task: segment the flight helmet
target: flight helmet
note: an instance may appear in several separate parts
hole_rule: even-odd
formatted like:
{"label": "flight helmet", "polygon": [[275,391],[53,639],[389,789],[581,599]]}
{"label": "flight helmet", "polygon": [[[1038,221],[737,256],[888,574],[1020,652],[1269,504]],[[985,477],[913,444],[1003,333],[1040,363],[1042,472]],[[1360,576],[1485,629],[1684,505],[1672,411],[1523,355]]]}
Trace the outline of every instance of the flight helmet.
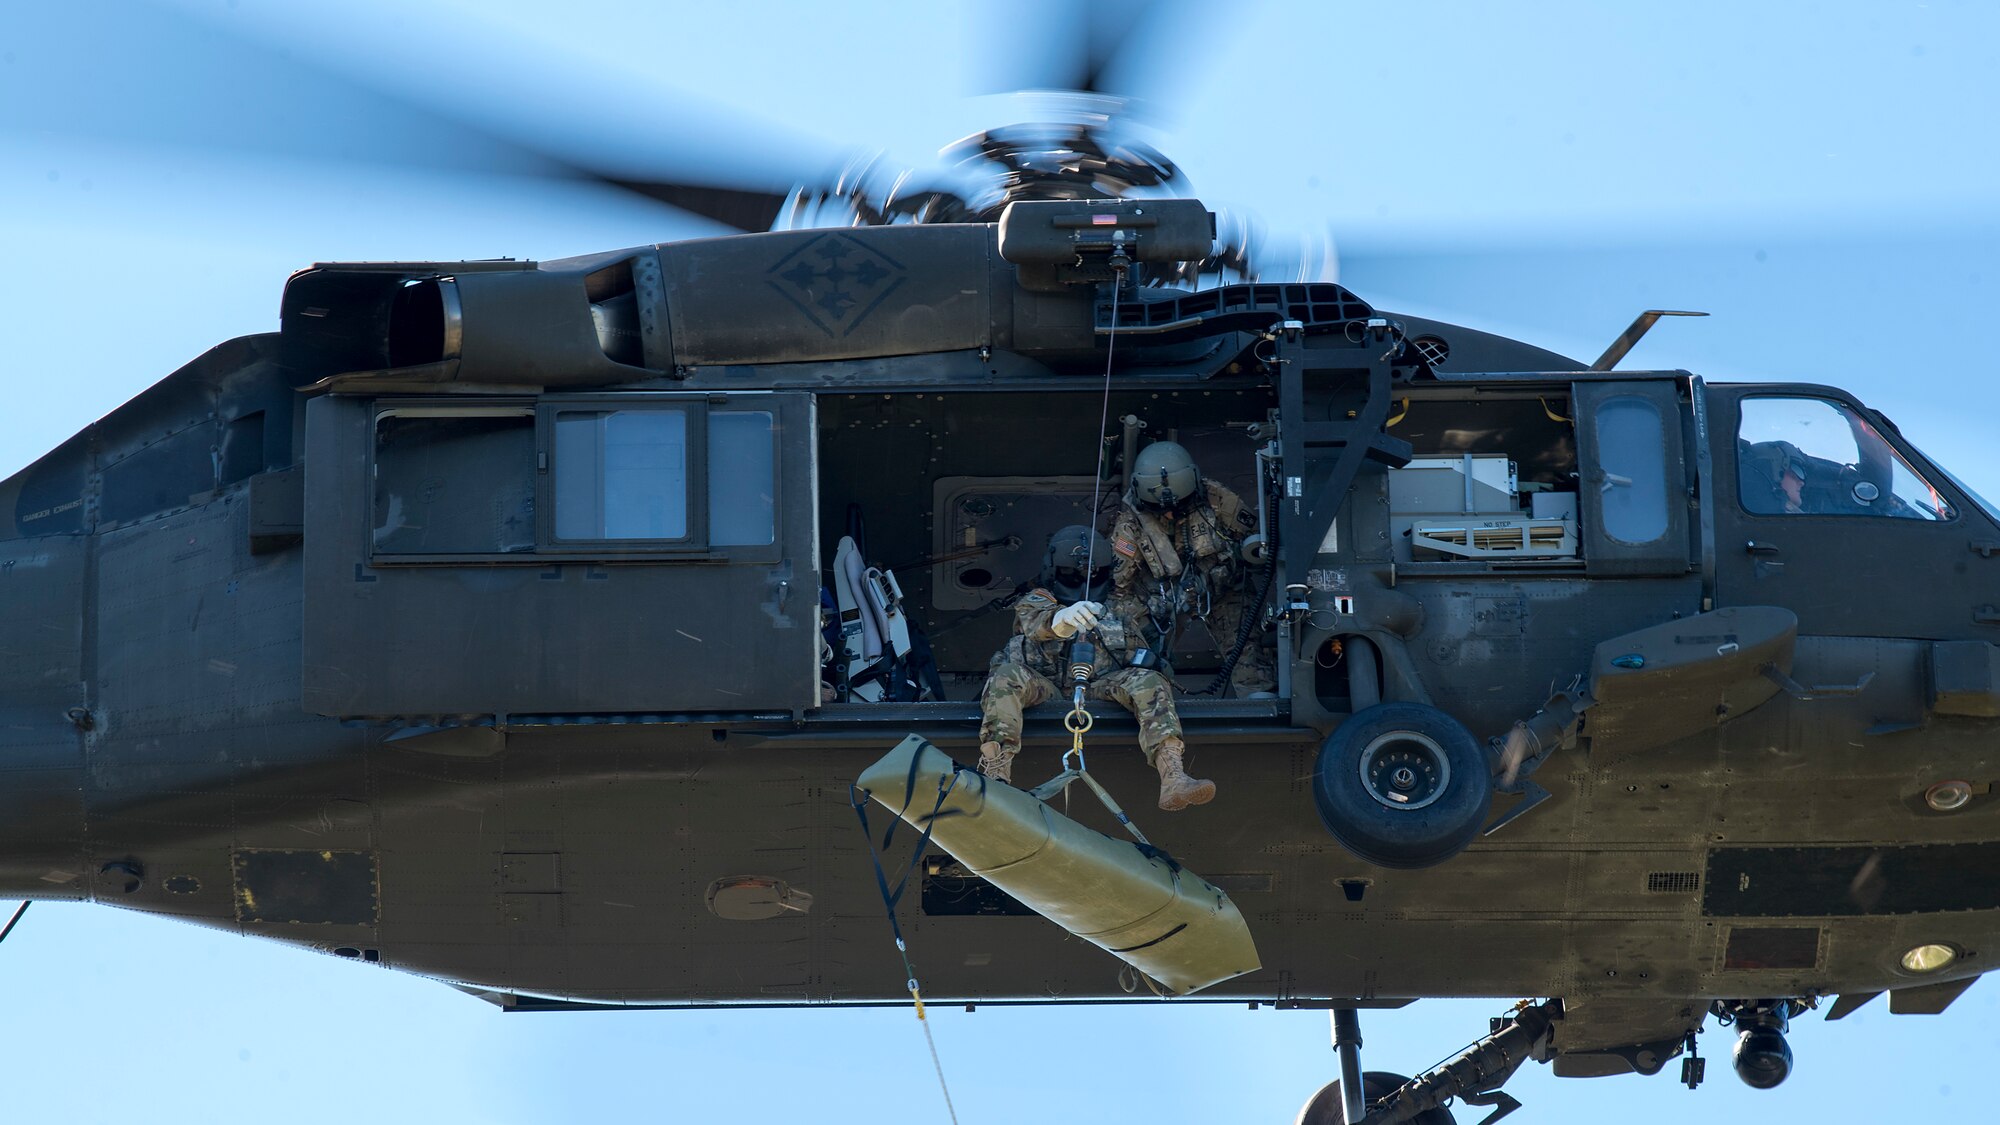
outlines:
{"label": "flight helmet", "polygon": [[1054,594],[1066,601],[1094,600],[1101,602],[1107,592],[1113,558],[1109,543],[1093,529],[1080,525],[1071,525],[1058,530],[1049,540],[1042,567],[1041,582]]}
{"label": "flight helmet", "polygon": [[1743,447],[1739,457],[1746,469],[1753,471],[1774,488],[1778,486],[1783,476],[1788,472],[1803,481],[1808,479],[1808,458],[1791,442],[1779,440],[1749,444]]}
{"label": "flight helmet", "polygon": [[1134,459],[1132,470],[1132,487],[1135,499],[1140,503],[1156,509],[1171,508],[1195,495],[1200,486],[1201,477],[1191,456],[1182,445],[1170,441],[1155,441],[1141,450]]}

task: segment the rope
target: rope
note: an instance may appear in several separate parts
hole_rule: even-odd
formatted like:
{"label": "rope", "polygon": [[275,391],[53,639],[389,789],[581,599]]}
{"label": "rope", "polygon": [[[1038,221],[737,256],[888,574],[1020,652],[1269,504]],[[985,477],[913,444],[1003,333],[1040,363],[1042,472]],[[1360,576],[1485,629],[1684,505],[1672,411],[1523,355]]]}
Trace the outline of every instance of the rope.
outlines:
{"label": "rope", "polygon": [[[896,948],[906,973],[906,986],[912,997],[916,1016],[924,1033],[952,1125],[959,1124],[927,1016],[916,973],[909,959],[895,908],[908,886],[910,877],[922,860],[945,801],[958,782],[958,771],[954,770],[948,779],[940,777],[937,800],[929,816],[925,818],[925,829],[915,847],[911,861],[905,868],[894,889],[890,888],[866,815],[867,793],[850,785],[850,804],[857,814],[866,841]],[[920,755],[913,755],[903,806],[885,834],[882,848],[886,850],[914,795],[914,781]]]}

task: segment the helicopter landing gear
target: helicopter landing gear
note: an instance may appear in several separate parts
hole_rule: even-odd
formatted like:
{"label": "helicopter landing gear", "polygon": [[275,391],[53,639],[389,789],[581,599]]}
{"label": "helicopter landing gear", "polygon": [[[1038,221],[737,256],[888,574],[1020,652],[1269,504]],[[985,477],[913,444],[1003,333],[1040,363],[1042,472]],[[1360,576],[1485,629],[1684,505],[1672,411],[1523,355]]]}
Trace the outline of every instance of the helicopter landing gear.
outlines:
{"label": "helicopter landing gear", "polygon": [[1295,1125],[1455,1125],[1455,1120],[1444,1104],[1448,1099],[1493,1109],[1478,1125],[1492,1125],[1520,1106],[1520,1102],[1499,1090],[1548,1035],[1552,1021],[1561,1015],[1559,999],[1535,1004],[1524,1003],[1513,1012],[1493,1021],[1492,1033],[1445,1063],[1410,1080],[1382,1071],[1360,1072],[1358,1015],[1354,1009],[1333,1010],[1333,1044],[1339,1055],[1342,1079],[1322,1087],[1303,1105]]}
{"label": "helicopter landing gear", "polygon": [[[1343,1102],[1343,1091],[1349,1087],[1339,1079],[1321,1088],[1301,1109],[1294,1125],[1344,1125],[1348,1120]],[[1408,1078],[1391,1072],[1369,1071],[1362,1076],[1363,1104],[1374,1104],[1409,1082]],[[1415,1125],[1456,1125],[1456,1120],[1446,1108],[1438,1107],[1410,1119]]]}
{"label": "helicopter landing gear", "polygon": [[1793,1057],[1786,1038],[1790,1019],[1803,1011],[1805,1006],[1798,1001],[1786,999],[1716,1001],[1712,1009],[1721,1024],[1735,1026],[1741,1031],[1731,1056],[1736,1075],[1746,1084],[1757,1089],[1773,1089],[1787,1078],[1792,1068]]}
{"label": "helicopter landing gear", "polygon": [[1484,751],[1465,727],[1443,711],[1421,704],[1394,701],[1365,708],[1335,728],[1322,745],[1312,782],[1316,806],[1331,835],[1354,856],[1378,866],[1409,869],[1436,865],[1463,850],[1476,837],[1490,810],[1493,791],[1491,766]]}

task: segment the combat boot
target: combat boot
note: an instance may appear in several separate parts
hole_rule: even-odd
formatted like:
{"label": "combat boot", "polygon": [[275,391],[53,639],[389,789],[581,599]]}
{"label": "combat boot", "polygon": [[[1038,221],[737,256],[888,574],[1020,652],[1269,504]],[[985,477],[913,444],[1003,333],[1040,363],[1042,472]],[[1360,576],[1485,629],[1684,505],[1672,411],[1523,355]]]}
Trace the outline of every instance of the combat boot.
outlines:
{"label": "combat boot", "polygon": [[1016,751],[1003,748],[998,742],[988,741],[981,744],[978,771],[988,779],[1011,783],[1011,767]]}
{"label": "combat boot", "polygon": [[1160,775],[1161,785],[1158,806],[1163,811],[1177,811],[1192,805],[1205,804],[1214,798],[1217,788],[1213,781],[1188,777],[1183,765],[1184,743],[1179,738],[1168,738],[1156,749],[1154,763]]}

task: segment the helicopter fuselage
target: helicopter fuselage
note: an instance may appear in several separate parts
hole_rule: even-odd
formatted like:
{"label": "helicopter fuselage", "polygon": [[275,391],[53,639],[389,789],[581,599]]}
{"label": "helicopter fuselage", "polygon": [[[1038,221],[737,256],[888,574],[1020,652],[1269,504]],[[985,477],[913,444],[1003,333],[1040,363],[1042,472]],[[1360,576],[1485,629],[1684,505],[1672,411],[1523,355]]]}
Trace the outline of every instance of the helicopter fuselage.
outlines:
{"label": "helicopter fuselage", "polygon": [[[397,263],[317,267],[288,286],[283,332],[225,343],[0,485],[0,897],[83,899],[190,920],[452,981],[511,1007],[890,1004],[908,995],[849,786],[866,765],[912,731],[968,763],[977,756],[978,686],[1056,527],[1111,521],[1136,442],[1170,437],[1259,510],[1266,554],[1242,567],[1281,675],[1274,699],[1200,696],[1232,646],[1195,628],[1174,658],[1189,749],[1222,795],[1203,809],[1158,814],[1126,713],[1102,707],[1088,739],[1091,770],[1177,858],[1234,899],[1264,964],[1198,997],[1308,1007],[1444,996],[1562,996],[1578,1019],[1555,1037],[1581,1074],[1646,1067],[1631,1050],[1677,1039],[1718,999],[1895,993],[1902,1010],[1937,1010],[2000,958],[2000,760],[2000,526],[1983,504],[1842,391],[1788,384],[1711,385],[1683,371],[1599,371],[1519,342],[1374,309],[1335,285],[1109,292],[1086,266],[1015,261],[992,225],[746,235],[552,263]],[[1557,696],[1588,701],[1530,764],[1536,789],[1500,779],[1491,832],[1435,867],[1373,864],[1335,841],[1313,800],[1319,749],[1351,715],[1387,700],[1425,704],[1500,747]],[[932,997],[970,1002],[1101,1002],[1152,995],[1116,962],[934,854],[897,910]],[[894,576],[943,684],[943,699],[862,699],[822,652],[822,586],[841,536]],[[1017,776],[1052,773],[1070,740],[1055,704],[1033,711]],[[1944,948],[1948,965],[1911,969],[1906,952]],[[1076,804],[1070,815],[1112,834],[1110,817]]]}

